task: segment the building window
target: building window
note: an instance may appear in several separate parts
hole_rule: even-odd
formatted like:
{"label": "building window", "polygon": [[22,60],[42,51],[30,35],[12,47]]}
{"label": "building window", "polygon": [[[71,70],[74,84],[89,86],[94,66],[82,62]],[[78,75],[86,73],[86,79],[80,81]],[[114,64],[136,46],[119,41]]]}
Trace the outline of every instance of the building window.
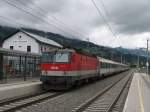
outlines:
{"label": "building window", "polygon": [[31,52],[31,46],[27,46],[27,52]]}
{"label": "building window", "polygon": [[13,50],[13,46],[10,46],[10,49]]}

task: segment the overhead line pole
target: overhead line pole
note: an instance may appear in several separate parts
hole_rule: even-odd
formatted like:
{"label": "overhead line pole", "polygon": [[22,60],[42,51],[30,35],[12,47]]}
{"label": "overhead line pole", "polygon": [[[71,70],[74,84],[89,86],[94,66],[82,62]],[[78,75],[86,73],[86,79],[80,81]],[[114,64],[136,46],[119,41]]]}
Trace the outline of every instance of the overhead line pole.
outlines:
{"label": "overhead line pole", "polygon": [[[103,7],[105,13],[108,20],[111,20],[109,19],[110,15],[109,12],[106,8],[104,3],[103,0],[100,0],[101,3]],[[116,38],[117,36],[117,32],[114,30],[113,29],[113,24],[112,26],[110,22],[109,24],[110,26],[113,31],[114,35]]]}
{"label": "overhead line pole", "polygon": [[140,59],[139,48],[138,51],[138,60],[137,63],[139,69],[140,67]]}
{"label": "overhead line pole", "polygon": [[123,54],[121,52],[121,64],[122,62]]}
{"label": "overhead line pole", "polygon": [[147,74],[149,74],[149,69],[148,71],[149,63],[149,59],[148,55],[149,57],[148,48],[148,44],[149,40],[147,38],[147,64],[146,62],[147,70]]}

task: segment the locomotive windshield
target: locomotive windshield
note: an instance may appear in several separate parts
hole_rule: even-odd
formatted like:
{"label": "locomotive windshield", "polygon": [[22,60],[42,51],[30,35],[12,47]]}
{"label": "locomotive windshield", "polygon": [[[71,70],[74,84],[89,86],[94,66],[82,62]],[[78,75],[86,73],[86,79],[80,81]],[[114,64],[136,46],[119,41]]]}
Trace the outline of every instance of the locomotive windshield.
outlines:
{"label": "locomotive windshield", "polygon": [[70,58],[70,53],[65,52],[67,53],[61,52],[52,52],[48,53],[43,53],[42,56],[42,62],[45,63],[68,63],[70,59],[69,56]]}

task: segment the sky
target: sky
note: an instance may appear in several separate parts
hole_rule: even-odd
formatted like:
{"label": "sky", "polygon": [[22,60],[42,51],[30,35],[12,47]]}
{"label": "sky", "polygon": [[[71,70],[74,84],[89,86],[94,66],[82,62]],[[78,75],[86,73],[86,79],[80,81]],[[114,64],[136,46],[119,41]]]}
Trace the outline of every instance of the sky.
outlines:
{"label": "sky", "polygon": [[99,10],[99,13],[91,0],[0,0],[0,25],[6,25],[6,26],[34,28],[48,32],[52,32],[61,34],[66,36],[70,38],[75,38],[83,40],[92,42],[96,44],[105,46],[114,47],[137,48],[146,47],[146,40],[150,38],[150,0],[93,0]]}

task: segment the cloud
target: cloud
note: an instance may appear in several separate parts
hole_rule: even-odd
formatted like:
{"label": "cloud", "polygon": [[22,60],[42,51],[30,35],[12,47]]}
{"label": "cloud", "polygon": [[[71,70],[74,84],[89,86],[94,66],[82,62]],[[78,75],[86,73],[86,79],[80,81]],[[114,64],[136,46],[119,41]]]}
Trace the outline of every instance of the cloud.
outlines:
{"label": "cloud", "polygon": [[[126,1],[116,0],[95,0],[97,5],[108,22],[111,26],[113,30],[117,35],[117,39],[113,36],[105,22],[101,16],[100,16],[90,0],[25,0],[27,1],[17,0],[12,1],[10,0],[6,0],[19,7],[26,11],[26,13],[6,3],[2,0],[0,6],[0,15],[8,18],[11,20],[2,19],[0,16],[0,24],[2,25],[17,26],[21,26],[39,29],[42,30],[49,31],[62,34],[72,38],[78,38],[84,41],[88,36],[90,39],[90,41],[101,45],[111,46],[113,47],[122,46],[130,48],[138,46],[137,44],[143,45],[144,47],[145,43],[141,43],[141,39],[146,38],[149,33],[150,29],[150,11],[149,13],[150,8],[149,6],[150,2],[147,0],[143,0],[139,1],[135,0],[124,0]],[[103,9],[102,1],[103,1],[105,8]],[[32,13],[36,17],[31,16]],[[105,13],[105,9],[106,9],[107,14]]]}
{"label": "cloud", "polygon": [[103,26],[105,27],[100,27],[96,29],[93,32],[95,33],[92,33],[90,41],[91,41],[97,44],[111,47],[118,47],[122,46],[120,47],[124,46],[123,47],[131,49],[132,48],[146,48],[147,42],[146,44],[148,38],[150,34],[150,33],[143,33],[139,34],[127,35],[128,34],[124,35],[125,34],[118,35],[118,37],[112,37],[112,35],[107,29],[107,27]]}
{"label": "cloud", "polygon": [[[150,21],[149,23],[150,14],[149,9],[150,11],[149,3],[150,5],[150,1],[146,0],[138,0],[140,1],[134,0],[128,0],[124,1],[116,0],[111,1],[113,2],[108,3],[107,2],[107,7],[110,12],[111,17],[111,21],[116,27],[117,32],[124,34],[134,34],[148,32],[150,31]],[[115,1],[116,4],[113,3]],[[112,6],[111,3],[113,4]]]}

